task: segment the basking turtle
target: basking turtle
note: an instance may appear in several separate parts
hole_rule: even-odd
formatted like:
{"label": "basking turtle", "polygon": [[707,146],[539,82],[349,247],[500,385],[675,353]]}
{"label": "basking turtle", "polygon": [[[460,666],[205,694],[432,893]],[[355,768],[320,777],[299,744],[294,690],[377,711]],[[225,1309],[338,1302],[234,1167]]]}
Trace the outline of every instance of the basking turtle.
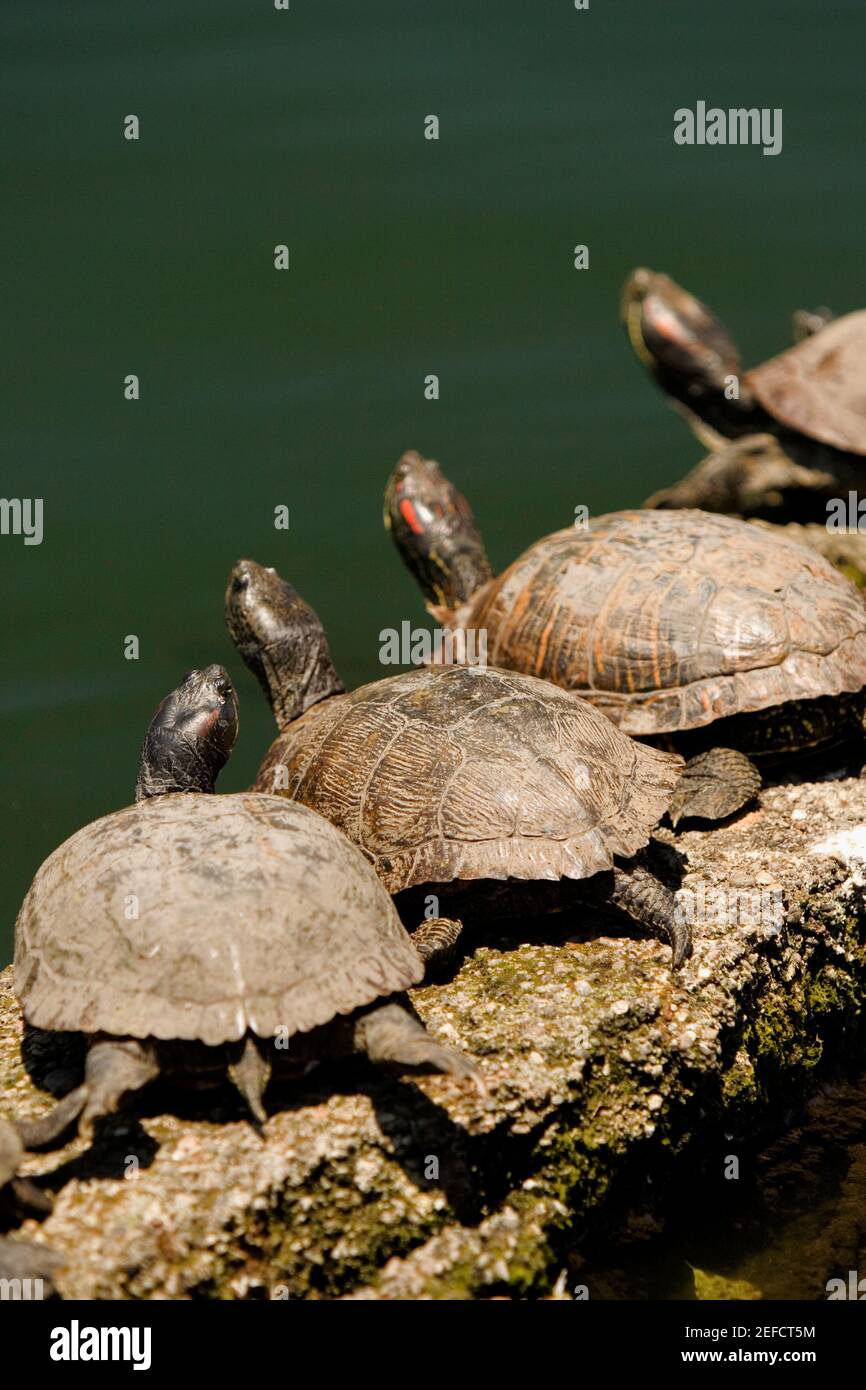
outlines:
{"label": "basking turtle", "polygon": [[622,910],[645,931],[671,943],[675,966],[692,949],[687,925],[677,922],[673,897],[639,855],[668,804],[682,766],[680,758],[633,743],[588,705],[565,694],[546,681],[485,668],[424,668],[385,678],[346,694],[334,668],[323,629],[317,615],[276,572],[246,560],[234,566],[226,596],[227,624],[240,653],[261,682],[281,730],[263,761],[254,790],[281,793],[321,812],[356,841],[407,915],[428,887],[448,913],[469,919],[559,911],[586,902]]}
{"label": "basking turtle", "polygon": [[[774,495],[762,511],[771,516],[780,496],[789,510],[807,517],[822,513],[828,496],[864,483],[866,464],[866,309],[834,319],[827,310],[795,315],[796,345],[743,375],[737,350],[726,328],[706,306],[666,276],[641,268],[632,273],[623,290],[622,311],[632,346],[663,390],[669,395],[703,443],[718,451],[725,439],[744,440],[743,451],[729,448],[724,459],[726,491],[752,498],[768,470]],[[779,448],[756,459],[753,435],[773,435]]]}
{"label": "basking turtle", "polygon": [[434,463],[410,452],[399,461],[386,490],[385,520],[404,560],[419,581],[431,612],[448,629],[486,631],[488,659],[495,665],[544,677],[588,700],[628,734],[673,745],[691,759],[671,802],[672,821],[689,816],[721,820],[751,799],[760,787],[760,775],[750,759],[770,761],[862,736],[866,671],[866,607],[854,586],[813,551],[734,518],[695,511],[625,511],[595,518],[588,529],[568,528],[538,541],[494,580],[470,507]]}
{"label": "basking turtle", "polygon": [[135,804],[85,826],[57,849],[39,869],[15,924],[15,987],[28,1023],[42,1029],[82,1032],[89,1038],[84,1082],[41,1120],[19,1126],[28,1148],[50,1143],[77,1118],[82,1132],[159,1074],[215,1085],[229,1074],[258,1120],[263,1121],[262,1093],[272,1070],[300,1071],[314,1059],[354,1052],[408,1070],[419,1066],[465,1076],[474,1069],[466,1058],[435,1041],[393,995],[422,981],[422,952],[435,962],[438,946],[454,941],[455,924],[431,921],[412,944],[376,876],[352,844],[321,817],[277,797],[208,794],[230,753],[237,729],[236,697],[224,669],[215,665],[192,673],[159,705],[143,745]]}

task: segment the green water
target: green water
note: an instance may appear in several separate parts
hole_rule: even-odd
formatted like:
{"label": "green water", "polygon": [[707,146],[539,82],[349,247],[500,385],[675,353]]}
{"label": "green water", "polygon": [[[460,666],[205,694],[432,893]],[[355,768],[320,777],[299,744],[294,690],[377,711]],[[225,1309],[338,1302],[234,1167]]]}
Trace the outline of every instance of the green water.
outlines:
{"label": "green water", "polygon": [[[44,544],[2,536],[2,807],[0,961],[10,956],[13,915],[39,861],[75,827],[130,800],[139,742],[152,707],[189,666],[224,659],[239,678],[243,735],[222,787],[246,785],[270,736],[270,718],[223,634],[222,593],[228,567],[242,553],[279,566],[322,611],[343,676],[352,683],[378,676],[379,629],[421,614],[414,590],[380,530],[380,492],[389,467],[407,446],[438,456],[473,498],[497,565],[586,503],[593,511],[634,503],[690,466],[699,452],[632,359],[615,317],[619,283],[635,262],[666,268],[714,303],[737,329],[748,362],[784,344],[792,305],[826,303],[840,310],[864,302],[863,1],[697,4],[692,0],[596,0],[581,14],[566,0],[363,0],[293,0],[288,14],[258,0],[3,0],[2,25],[4,497],[44,497]],[[784,150],[774,159],[753,148],[676,148],[673,109],[697,101],[784,108]],[[123,401],[125,374],[141,375],[141,401]],[[273,246],[290,245],[291,271],[274,272]],[[590,245],[590,271],[572,269],[574,244]],[[441,400],[424,401],[423,377],[440,374]],[[426,114],[441,117],[439,143],[421,138]],[[273,508],[290,506],[291,531],[274,532]],[[142,121],[137,144],[121,138],[127,113]],[[123,638],[138,634],[142,659],[124,661]]]}

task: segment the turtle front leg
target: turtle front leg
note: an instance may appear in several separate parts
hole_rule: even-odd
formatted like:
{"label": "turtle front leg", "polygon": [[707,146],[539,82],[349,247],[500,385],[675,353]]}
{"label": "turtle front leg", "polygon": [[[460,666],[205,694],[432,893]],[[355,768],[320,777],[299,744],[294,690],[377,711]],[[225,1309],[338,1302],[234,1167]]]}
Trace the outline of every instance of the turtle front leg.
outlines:
{"label": "turtle front leg", "polygon": [[477,1067],[470,1058],[436,1041],[419,1021],[397,1002],[391,1002],[373,1008],[359,1016],[354,1026],[354,1044],[356,1051],[363,1053],[376,1065],[389,1065],[404,1071],[419,1070],[443,1072],[461,1078],[477,1078]]}
{"label": "turtle front leg", "polygon": [[724,820],[753,800],[760,790],[762,781],[759,771],[746,755],[735,749],[714,747],[689,759],[673,795],[669,810],[670,819],[675,828],[682,819],[697,818],[712,821]]}
{"label": "turtle front leg", "polygon": [[672,968],[677,970],[691,956],[693,947],[690,926],[677,918],[675,896],[658,878],[641,864],[633,861],[613,869],[613,885],[609,898],[610,903],[630,917],[651,935],[671,946],[673,955]]}
{"label": "turtle front leg", "polygon": [[411,934],[411,939],[425,967],[425,980],[440,975],[450,966],[455,956],[457,943],[463,931],[463,924],[458,920],[441,917],[434,917],[423,921]]}

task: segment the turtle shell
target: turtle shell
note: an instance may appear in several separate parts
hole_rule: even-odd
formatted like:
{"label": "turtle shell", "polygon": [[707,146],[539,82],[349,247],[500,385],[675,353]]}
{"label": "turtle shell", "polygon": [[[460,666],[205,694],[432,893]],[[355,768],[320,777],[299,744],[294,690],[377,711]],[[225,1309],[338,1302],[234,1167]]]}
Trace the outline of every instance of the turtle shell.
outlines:
{"label": "turtle shell", "polygon": [[866,454],[866,311],[860,311],[832,321],[818,332],[748,373],[745,379],[766,411],[782,423],[824,444],[859,454]]}
{"label": "turtle shell", "polygon": [[474,667],[439,667],[393,676],[315,705],[277,737],[263,763],[255,788],[265,791],[277,789],[324,814],[361,846],[391,893],[417,884],[466,879],[580,879],[612,866],[613,855],[630,856],[647,843],[651,830],[666,810],[683,765],[679,757],[631,742],[590,706],[546,682],[510,672]]}
{"label": "turtle shell", "polygon": [[28,1022],[42,1028],[221,1044],[239,1039],[249,1030],[265,1038],[284,1027],[290,1036],[419,982],[424,968],[387,895],[361,854],[326,821],[280,798],[244,795],[171,794],[133,805],[85,826],[57,849],[39,869],[15,924],[15,986]]}
{"label": "turtle shell", "polygon": [[16,1129],[7,1121],[0,1116],[0,1190],[15,1177],[23,1154],[23,1145]]}
{"label": "turtle shell", "polygon": [[728,516],[687,510],[621,512],[594,518],[588,531],[570,528],[540,540],[457,612],[457,626],[486,630],[491,663],[543,677],[586,698],[629,734],[647,736],[695,728],[731,715],[764,709],[784,702],[857,691],[866,684],[866,606],[852,583],[811,549]]}

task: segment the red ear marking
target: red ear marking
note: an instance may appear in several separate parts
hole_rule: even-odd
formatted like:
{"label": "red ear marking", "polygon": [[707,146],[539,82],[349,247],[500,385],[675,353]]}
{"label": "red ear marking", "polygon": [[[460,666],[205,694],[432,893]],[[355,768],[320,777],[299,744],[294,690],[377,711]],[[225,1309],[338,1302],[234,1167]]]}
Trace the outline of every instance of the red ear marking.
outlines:
{"label": "red ear marking", "polygon": [[206,711],[200,717],[195,729],[196,737],[205,738],[211,734],[219,722],[221,711],[219,707],[212,711]]}
{"label": "red ear marking", "polygon": [[655,315],[652,322],[653,330],[661,337],[674,344],[684,345],[690,341],[690,334],[684,330],[682,325],[675,315],[665,308],[661,308]]}
{"label": "red ear marking", "polygon": [[399,509],[400,513],[414,534],[419,535],[423,533],[423,527],[419,521],[414,508],[408,499],[404,499],[400,504]]}

